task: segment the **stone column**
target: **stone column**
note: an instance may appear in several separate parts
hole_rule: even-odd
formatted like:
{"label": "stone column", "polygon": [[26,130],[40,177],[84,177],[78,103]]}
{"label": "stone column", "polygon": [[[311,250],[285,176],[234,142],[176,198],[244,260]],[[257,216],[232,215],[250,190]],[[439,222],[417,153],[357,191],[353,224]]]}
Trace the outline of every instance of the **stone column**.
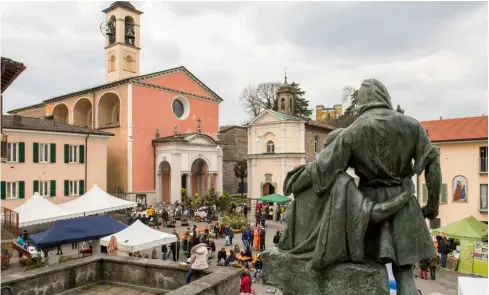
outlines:
{"label": "stone column", "polygon": [[159,174],[160,164],[157,160],[157,156],[155,159],[156,163],[155,176],[155,187],[156,199],[156,203],[162,202],[163,201],[162,194],[162,180],[161,175],[157,175]]}
{"label": "stone column", "polygon": [[215,188],[217,192],[223,193],[223,153],[221,148],[219,147],[218,151],[217,164],[217,172],[215,184]]}
{"label": "stone column", "polygon": [[209,172],[207,172],[207,190],[210,190],[211,186],[211,173]]}
{"label": "stone column", "polygon": [[192,179],[192,175],[193,174],[189,173],[187,175],[187,195],[190,199],[191,198],[193,197],[192,186],[193,186]]}
{"label": "stone column", "polygon": [[180,152],[172,154],[171,165],[171,182],[170,187],[171,185],[171,190],[170,199],[171,203],[175,203],[175,201],[177,201],[181,202],[181,175]]}

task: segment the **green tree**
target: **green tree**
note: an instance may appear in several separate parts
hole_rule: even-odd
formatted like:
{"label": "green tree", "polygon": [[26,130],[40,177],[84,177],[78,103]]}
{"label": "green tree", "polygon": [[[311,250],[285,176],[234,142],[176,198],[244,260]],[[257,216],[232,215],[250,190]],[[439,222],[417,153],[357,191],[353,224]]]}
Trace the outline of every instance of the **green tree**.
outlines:
{"label": "green tree", "polygon": [[239,160],[235,163],[234,168],[234,172],[236,177],[240,179],[241,183],[241,189],[242,187],[241,194],[242,195],[243,195],[244,187],[244,180],[247,176],[247,160]]}
{"label": "green tree", "polygon": [[298,83],[294,82],[290,85],[292,86],[294,95],[295,113],[296,116],[305,118],[310,119],[311,116],[313,111],[312,109],[309,109],[309,102],[305,97],[305,91],[301,89],[300,85]]}

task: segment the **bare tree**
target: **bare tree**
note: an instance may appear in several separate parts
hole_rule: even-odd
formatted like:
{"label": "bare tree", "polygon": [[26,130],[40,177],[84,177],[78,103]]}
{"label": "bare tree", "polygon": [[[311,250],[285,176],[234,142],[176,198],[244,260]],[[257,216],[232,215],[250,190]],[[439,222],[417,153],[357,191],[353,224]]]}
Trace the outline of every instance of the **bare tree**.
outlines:
{"label": "bare tree", "polygon": [[258,94],[257,86],[253,85],[247,85],[243,90],[241,94],[240,99],[242,102],[245,108],[246,112],[255,116],[256,116],[262,111],[263,107]]}
{"label": "bare tree", "polygon": [[269,82],[265,83],[262,83],[258,84],[257,89],[257,93],[261,104],[263,109],[273,109],[275,100],[276,100],[276,95],[279,88],[281,84],[277,82]]}

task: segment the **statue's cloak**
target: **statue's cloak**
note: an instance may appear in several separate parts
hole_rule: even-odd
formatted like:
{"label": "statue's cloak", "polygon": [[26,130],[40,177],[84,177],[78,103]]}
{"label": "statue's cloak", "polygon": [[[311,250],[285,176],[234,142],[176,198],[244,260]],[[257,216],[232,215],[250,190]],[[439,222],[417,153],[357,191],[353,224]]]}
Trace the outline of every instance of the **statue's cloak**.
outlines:
{"label": "statue's cloak", "polygon": [[[335,264],[345,262],[364,262],[364,238],[372,211],[373,203],[369,198],[363,198],[352,177],[345,172],[339,174],[327,196],[318,197],[311,188],[302,191],[299,195],[295,195],[294,201],[290,204],[286,211],[285,219],[287,227],[283,234],[278,247],[299,259],[310,261],[312,269],[322,269]],[[292,186],[297,180],[300,174],[307,167],[303,165],[289,172],[285,181],[284,190],[286,194],[290,194]]]}

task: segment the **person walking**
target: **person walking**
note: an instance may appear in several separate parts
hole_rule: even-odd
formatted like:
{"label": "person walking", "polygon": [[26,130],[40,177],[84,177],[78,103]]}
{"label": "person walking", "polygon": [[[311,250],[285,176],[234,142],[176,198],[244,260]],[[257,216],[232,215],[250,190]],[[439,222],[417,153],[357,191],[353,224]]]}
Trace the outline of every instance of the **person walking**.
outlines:
{"label": "person walking", "polygon": [[248,208],[247,204],[244,204],[243,208],[243,212],[245,219],[247,219],[248,209]]}
{"label": "person walking", "polygon": [[257,225],[254,231],[254,249],[257,251],[261,250],[260,249],[260,229],[259,225]]}
{"label": "person walking", "polygon": [[428,279],[427,275],[427,271],[430,263],[429,259],[423,259],[419,262],[420,270],[420,278],[424,280],[426,280]]}
{"label": "person walking", "polygon": [[241,238],[244,248],[246,248],[248,244],[248,241],[247,230],[248,229],[244,228],[241,233]]}
{"label": "person walking", "polygon": [[61,245],[57,245],[57,254],[55,255],[63,255],[62,248],[61,250]]}
{"label": "person walking", "polygon": [[234,232],[232,227],[229,227],[229,235],[230,245],[231,245],[234,243],[232,242],[234,237]]}
{"label": "person walking", "polygon": [[166,260],[167,258],[168,248],[166,244],[164,244],[164,246],[163,244],[161,248],[162,254],[162,260]]}
{"label": "person walking", "polygon": [[226,235],[225,246],[233,245],[232,244],[230,241],[230,228],[228,224],[226,224],[224,229],[225,237]]}
{"label": "person walking", "polygon": [[436,278],[436,270],[438,266],[440,263],[440,257],[436,254],[430,258],[430,276],[431,280],[435,280]]}
{"label": "person walking", "polygon": [[440,253],[441,259],[441,267],[446,268],[447,259],[448,247],[448,242],[445,236],[439,241],[438,252]]}
{"label": "person walking", "polygon": [[167,227],[167,223],[169,219],[169,215],[167,210],[165,209],[163,209],[162,214],[163,227]]}
{"label": "person walking", "polygon": [[256,222],[256,226],[259,226],[260,224],[261,216],[261,212],[262,211],[258,210],[255,215]]}
{"label": "person walking", "polygon": [[177,238],[177,241],[172,243],[171,242],[170,248],[173,260],[173,261],[177,262],[179,259],[180,243],[180,239],[176,231],[176,229],[173,229],[172,232]]}
{"label": "person walking", "polygon": [[247,232],[248,244],[250,248],[253,247],[253,234],[254,230],[253,230],[252,226],[248,226]]}
{"label": "person walking", "polygon": [[191,257],[187,261],[190,265],[189,271],[187,273],[185,278],[186,284],[190,284],[192,276],[197,273],[201,272],[203,270],[208,268],[208,252],[206,244],[201,243],[194,246],[191,251]]}
{"label": "person walking", "polygon": [[265,250],[265,237],[266,233],[265,228],[266,227],[262,226],[260,232],[260,250],[263,251]]}

